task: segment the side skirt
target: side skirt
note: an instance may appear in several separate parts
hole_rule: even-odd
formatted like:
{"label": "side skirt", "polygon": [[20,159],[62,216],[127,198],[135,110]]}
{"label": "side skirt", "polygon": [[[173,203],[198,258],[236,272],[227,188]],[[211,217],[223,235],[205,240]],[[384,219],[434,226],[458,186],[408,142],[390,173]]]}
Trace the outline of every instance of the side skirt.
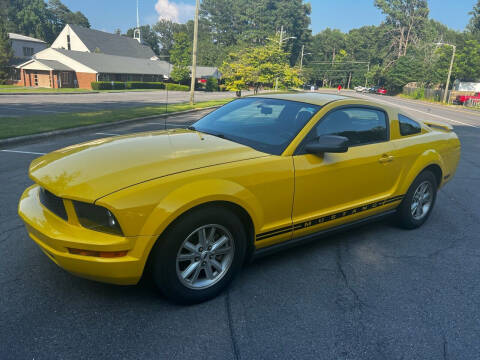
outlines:
{"label": "side skirt", "polygon": [[333,234],[364,225],[368,223],[375,222],[390,216],[395,213],[398,209],[393,209],[388,211],[349,223],[344,224],[324,230],[280,243],[263,248],[254,251],[253,260],[290,248],[304,244]]}

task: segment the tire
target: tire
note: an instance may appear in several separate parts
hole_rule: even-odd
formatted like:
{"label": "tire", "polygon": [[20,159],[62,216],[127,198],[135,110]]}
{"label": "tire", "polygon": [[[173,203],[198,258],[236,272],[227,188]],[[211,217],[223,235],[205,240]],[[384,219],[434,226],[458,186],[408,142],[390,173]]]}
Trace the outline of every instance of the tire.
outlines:
{"label": "tire", "polygon": [[168,229],[157,241],[152,251],[152,271],[153,279],[160,291],[169,299],[176,303],[187,304],[199,303],[215,297],[228,286],[240,269],[244,261],[246,250],[246,233],[242,223],[235,213],[224,207],[200,207],[182,216],[171,225]]}
{"label": "tire", "polygon": [[[435,175],[430,171],[426,170],[419,174],[411,185],[398,209],[397,215],[398,217],[398,222],[401,227],[408,229],[414,229],[419,227],[425,223],[432,211],[436,200],[437,190],[437,183]],[[422,194],[422,190],[424,190],[423,197]]]}

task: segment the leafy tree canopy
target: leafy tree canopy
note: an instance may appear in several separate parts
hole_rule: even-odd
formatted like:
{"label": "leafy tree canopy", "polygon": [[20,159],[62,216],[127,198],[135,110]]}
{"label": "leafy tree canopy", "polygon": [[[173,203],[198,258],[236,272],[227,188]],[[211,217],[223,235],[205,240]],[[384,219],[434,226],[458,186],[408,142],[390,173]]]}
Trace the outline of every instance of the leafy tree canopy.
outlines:
{"label": "leafy tree canopy", "polygon": [[227,89],[233,91],[240,91],[252,86],[256,89],[262,86],[268,86],[273,87],[277,78],[280,87],[299,87],[302,83],[299,69],[295,67],[291,67],[288,62],[289,54],[279,46],[279,36],[273,38],[269,38],[265,45],[250,46],[231,53],[224,62],[220,70],[223,75]]}

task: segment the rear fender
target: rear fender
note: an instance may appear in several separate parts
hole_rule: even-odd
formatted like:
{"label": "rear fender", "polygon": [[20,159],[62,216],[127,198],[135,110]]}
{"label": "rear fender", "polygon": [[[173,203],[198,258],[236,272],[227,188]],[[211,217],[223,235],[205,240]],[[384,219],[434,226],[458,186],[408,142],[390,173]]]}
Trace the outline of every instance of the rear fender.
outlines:
{"label": "rear fender", "polygon": [[[400,186],[399,191],[402,194],[406,194],[410,186],[418,175],[427,167],[433,165],[439,166],[443,175],[445,172],[445,165],[442,158],[439,153],[432,149],[429,149],[422,153],[417,159],[404,178]],[[438,185],[440,187],[441,185],[441,181]]]}

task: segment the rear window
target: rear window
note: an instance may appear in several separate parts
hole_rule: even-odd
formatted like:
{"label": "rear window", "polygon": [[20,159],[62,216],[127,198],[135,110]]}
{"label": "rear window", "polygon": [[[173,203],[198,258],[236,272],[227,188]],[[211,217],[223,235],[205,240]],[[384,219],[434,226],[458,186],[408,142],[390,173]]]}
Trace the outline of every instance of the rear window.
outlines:
{"label": "rear window", "polygon": [[399,114],[398,119],[399,120],[400,132],[402,136],[406,136],[421,133],[421,125],[417,122],[406,116]]}

